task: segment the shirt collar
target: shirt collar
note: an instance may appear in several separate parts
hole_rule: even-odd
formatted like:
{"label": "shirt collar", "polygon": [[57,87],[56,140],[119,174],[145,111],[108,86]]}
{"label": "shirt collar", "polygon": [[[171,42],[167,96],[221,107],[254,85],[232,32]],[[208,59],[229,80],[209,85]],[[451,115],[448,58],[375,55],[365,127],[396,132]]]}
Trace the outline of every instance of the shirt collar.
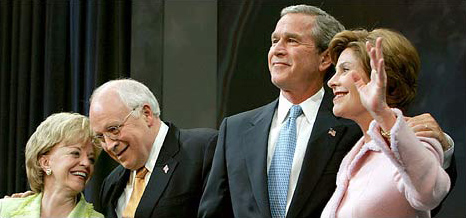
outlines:
{"label": "shirt collar", "polygon": [[157,135],[155,139],[148,158],[147,162],[145,163],[145,167],[147,168],[150,173],[152,173],[157,159],[164,141],[168,131],[169,127],[162,121]]}
{"label": "shirt collar", "polygon": [[[323,98],[325,92],[323,86],[319,91],[312,96],[307,99],[299,104],[301,107],[303,111],[304,116],[308,119],[309,123],[312,123],[310,119],[312,119],[312,114],[315,114],[318,109]],[[290,109],[293,105],[293,104],[286,99],[280,91],[279,101],[277,111],[277,121],[280,123],[284,122],[287,116]]]}

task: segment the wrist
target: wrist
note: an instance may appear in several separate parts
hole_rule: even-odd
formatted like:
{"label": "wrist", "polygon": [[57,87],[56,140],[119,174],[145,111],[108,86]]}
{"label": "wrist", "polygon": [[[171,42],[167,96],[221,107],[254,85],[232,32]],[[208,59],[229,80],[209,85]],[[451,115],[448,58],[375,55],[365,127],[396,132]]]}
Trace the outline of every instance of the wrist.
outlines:
{"label": "wrist", "polygon": [[376,113],[373,114],[373,116],[374,120],[378,123],[381,128],[382,132],[386,135],[389,135],[391,128],[392,128],[396,121],[396,115],[392,110],[392,109],[388,107],[388,105],[387,104],[384,108]]}

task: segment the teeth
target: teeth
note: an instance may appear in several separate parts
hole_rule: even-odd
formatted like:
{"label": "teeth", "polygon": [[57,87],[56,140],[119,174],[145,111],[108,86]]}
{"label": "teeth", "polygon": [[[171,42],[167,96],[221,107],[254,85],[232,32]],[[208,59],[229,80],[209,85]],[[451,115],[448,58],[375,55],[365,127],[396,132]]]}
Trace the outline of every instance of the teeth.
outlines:
{"label": "teeth", "polygon": [[83,172],[73,172],[72,174],[74,175],[81,176],[85,178],[87,177],[87,174]]}

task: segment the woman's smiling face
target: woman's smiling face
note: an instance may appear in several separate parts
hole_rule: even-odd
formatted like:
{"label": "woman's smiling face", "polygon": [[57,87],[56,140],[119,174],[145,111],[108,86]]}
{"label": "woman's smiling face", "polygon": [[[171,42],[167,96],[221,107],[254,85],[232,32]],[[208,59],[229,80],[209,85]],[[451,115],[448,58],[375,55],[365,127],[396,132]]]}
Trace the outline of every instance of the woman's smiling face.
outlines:
{"label": "woman's smiling face", "polygon": [[44,184],[46,188],[50,182],[53,186],[51,187],[62,189],[66,191],[70,191],[72,193],[79,193],[83,191],[87,182],[93,174],[94,170],[95,157],[94,148],[91,142],[70,144],[66,144],[62,142],[53,147],[48,154],[42,156],[40,160],[44,168],[49,168],[53,171],[51,175],[47,175],[46,174]]}
{"label": "woman's smiling face", "polygon": [[361,61],[351,48],[346,48],[339,56],[336,66],[336,72],[332,78],[328,81],[328,85],[333,91],[334,95],[333,104],[334,102],[333,113],[337,116],[349,119],[356,120],[361,115],[367,113],[367,111],[361,103],[359,93],[355,85],[355,80],[362,79],[365,83],[369,82],[369,79]]}

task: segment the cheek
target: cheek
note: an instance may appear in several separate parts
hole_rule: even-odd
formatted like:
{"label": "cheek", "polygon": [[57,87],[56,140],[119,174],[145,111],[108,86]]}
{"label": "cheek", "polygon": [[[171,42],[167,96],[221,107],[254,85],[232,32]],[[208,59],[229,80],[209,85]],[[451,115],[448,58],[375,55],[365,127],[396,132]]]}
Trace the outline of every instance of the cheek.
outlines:
{"label": "cheek", "polygon": [[271,59],[272,57],[270,51],[267,58],[267,60],[269,71],[273,70],[272,69]]}
{"label": "cheek", "polygon": [[349,88],[351,95],[350,94],[352,103],[356,103],[360,102],[360,97],[359,92],[358,92],[356,87],[352,81],[350,85],[349,83]]}

